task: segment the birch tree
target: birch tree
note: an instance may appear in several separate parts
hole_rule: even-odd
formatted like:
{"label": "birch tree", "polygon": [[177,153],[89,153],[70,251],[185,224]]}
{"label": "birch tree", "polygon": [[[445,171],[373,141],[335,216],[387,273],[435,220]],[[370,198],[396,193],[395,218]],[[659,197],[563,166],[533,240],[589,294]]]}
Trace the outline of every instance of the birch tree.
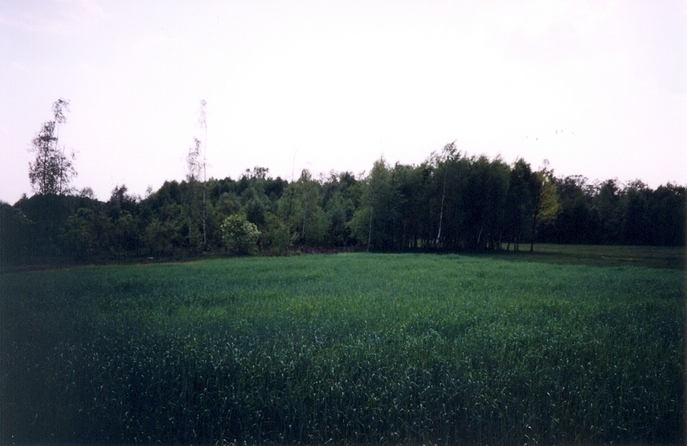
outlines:
{"label": "birch tree", "polygon": [[29,177],[34,193],[42,195],[47,194],[62,195],[71,192],[70,181],[77,174],[72,164],[75,157],[73,151],[70,155],[65,154],[65,148],[59,146],[59,132],[61,125],[66,122],[65,112],[68,112],[69,101],[61,98],[53,104],[53,120],[44,123],[41,129],[33,140],[29,150],[37,155],[34,161],[29,163]]}
{"label": "birch tree", "polygon": [[207,193],[206,191],[207,187],[206,166],[207,140],[207,117],[206,106],[207,104],[205,100],[201,100],[199,114],[199,124],[203,133],[202,150],[202,174],[203,178],[202,187],[202,219],[203,241],[204,249],[207,250],[207,227],[206,222],[207,212],[206,197]]}
{"label": "birch tree", "polygon": [[206,148],[207,134],[206,101],[201,99],[200,105],[198,121],[202,134],[201,138],[194,137],[194,145],[190,147],[187,156],[187,179],[189,184],[188,201],[188,222],[189,228],[188,232],[189,244],[193,248],[193,217],[197,215],[197,199],[196,194],[199,182],[201,185],[202,199],[201,216],[203,249],[207,250],[207,202],[206,198],[207,194],[206,187],[207,182],[206,173]]}
{"label": "birch tree", "polygon": [[538,186],[538,192],[533,210],[532,221],[532,232],[530,248],[530,252],[533,252],[535,240],[540,226],[555,221],[557,215],[560,209],[556,187],[552,177],[545,171],[534,172],[534,180]]}
{"label": "birch tree", "polygon": [[372,170],[365,180],[365,186],[360,205],[354,214],[349,226],[353,234],[361,244],[365,243],[368,250],[390,250],[393,246],[393,228],[394,220],[398,215],[399,197],[393,187],[391,179],[391,169],[383,158],[374,162]]}
{"label": "birch tree", "polygon": [[441,240],[442,228],[444,213],[444,207],[446,195],[446,189],[449,172],[449,161],[453,161],[455,159],[460,157],[460,153],[456,150],[455,141],[443,147],[442,153],[437,162],[437,167],[443,167],[443,182],[438,225],[438,231],[434,243],[435,247],[438,247]]}
{"label": "birch tree", "polygon": [[186,201],[187,201],[188,238],[189,246],[192,250],[195,244],[193,239],[194,231],[194,217],[197,217],[196,190],[199,177],[202,171],[202,164],[200,161],[200,149],[201,143],[198,138],[194,138],[194,145],[189,148],[186,161],[187,163],[187,174],[188,188]]}

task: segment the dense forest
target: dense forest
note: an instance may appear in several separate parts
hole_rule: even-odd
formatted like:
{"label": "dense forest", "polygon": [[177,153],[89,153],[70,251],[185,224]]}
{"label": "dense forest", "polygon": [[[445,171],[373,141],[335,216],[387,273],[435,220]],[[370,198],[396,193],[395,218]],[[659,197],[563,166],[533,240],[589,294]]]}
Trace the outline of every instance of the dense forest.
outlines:
{"label": "dense forest", "polygon": [[[76,192],[69,183],[76,174],[71,157],[58,144],[58,129],[66,120],[69,102],[60,98],[53,106],[54,120],[45,122],[31,144],[36,158],[29,166],[29,177],[35,194],[11,205],[0,202],[0,266],[101,261],[145,257],[193,256],[206,253],[285,255],[291,252],[362,250],[389,252],[424,251],[440,252],[520,250],[523,243],[531,252],[536,242],[571,244],[609,244],[682,246],[685,242],[685,187],[668,183],[653,190],[639,180],[623,184],[614,179],[594,183],[582,176],[557,177],[547,162],[538,171],[522,158],[510,165],[499,158],[469,156],[458,150],[453,142],[418,165],[390,164],[382,158],[375,161],[369,173],[356,176],[349,172],[335,172],[316,178],[306,169],[296,181],[270,177],[267,167],[248,168],[239,179],[206,179],[203,142],[196,137],[187,157],[186,180],[166,182],[156,191],[148,190],[145,197],[129,194],[126,185],[115,186],[107,203],[96,200],[90,187]],[[205,101],[201,101],[200,125],[205,130]]]}
{"label": "dense forest", "polygon": [[49,193],[23,197],[13,205],[0,203],[0,260],[3,265],[99,261],[114,259],[199,255],[204,252],[250,254],[283,255],[294,251],[305,252],[349,249],[393,252],[420,251],[444,252],[530,249],[535,242],[579,244],[684,245],[685,187],[669,184],[653,190],[638,180],[623,185],[616,180],[590,183],[584,176],[557,177],[547,168],[535,171],[522,158],[511,165],[498,158],[468,157],[451,144],[419,165],[388,164],[383,158],[375,162],[370,172],[359,178],[346,171],[315,179],[306,169],[295,182],[269,176],[268,168],[255,167],[236,180],[230,178],[199,181],[192,176],[181,182],[171,181],[142,198],[128,193],[126,186],[116,186],[107,202],[96,200],[89,188],[77,193]]}

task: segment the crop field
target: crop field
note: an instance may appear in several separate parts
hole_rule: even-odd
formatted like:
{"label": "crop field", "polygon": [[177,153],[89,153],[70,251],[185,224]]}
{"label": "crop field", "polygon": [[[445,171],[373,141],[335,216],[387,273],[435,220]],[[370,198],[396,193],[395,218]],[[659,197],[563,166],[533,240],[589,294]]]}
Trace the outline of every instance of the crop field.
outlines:
{"label": "crop field", "polygon": [[0,443],[237,444],[590,444],[684,443],[684,380],[685,270],[678,268],[653,268],[631,265],[609,266],[513,260],[514,256],[338,254],[269,258],[226,258],[185,263],[90,267],[0,274]]}

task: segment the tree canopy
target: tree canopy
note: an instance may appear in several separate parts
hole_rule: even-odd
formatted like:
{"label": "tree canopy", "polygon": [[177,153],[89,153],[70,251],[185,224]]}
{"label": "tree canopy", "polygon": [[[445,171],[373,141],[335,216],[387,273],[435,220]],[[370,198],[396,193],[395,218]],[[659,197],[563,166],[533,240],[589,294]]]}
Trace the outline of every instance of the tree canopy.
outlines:
{"label": "tree canopy", "polygon": [[32,188],[36,194],[50,194],[61,195],[71,192],[70,181],[77,174],[73,166],[74,153],[67,155],[64,147],[59,145],[59,133],[60,125],[66,123],[66,111],[68,113],[69,101],[60,98],[53,105],[53,120],[44,123],[36,136],[32,141],[31,151],[36,155],[35,160],[29,164],[29,176]]}
{"label": "tree canopy", "polygon": [[[519,250],[521,243],[528,243],[531,251],[537,242],[580,244],[626,244],[684,246],[685,186],[668,183],[653,190],[638,179],[624,184],[616,179],[591,182],[583,176],[557,177],[548,163],[536,170],[522,158],[509,165],[499,157],[469,156],[450,143],[418,165],[392,164],[380,157],[368,173],[356,176],[349,172],[330,172],[317,178],[305,169],[295,182],[271,177],[267,167],[248,169],[237,179],[205,179],[205,144],[197,137],[187,156],[187,175],[184,181],[167,181],[156,191],[148,191],[145,198],[129,194],[126,185],[116,186],[107,202],[97,201],[88,187],[77,193],[68,185],[75,173],[72,162],[58,145],[58,126],[66,122],[67,100],[59,99],[53,106],[54,120],[45,123],[32,143],[36,158],[28,170],[35,195],[0,207],[0,262],[5,263],[47,263],[55,261],[96,261],[129,257],[196,255],[205,252],[284,255],[294,251],[364,250],[390,252],[421,251],[441,252]],[[201,103],[201,127],[204,131],[204,103]]]}

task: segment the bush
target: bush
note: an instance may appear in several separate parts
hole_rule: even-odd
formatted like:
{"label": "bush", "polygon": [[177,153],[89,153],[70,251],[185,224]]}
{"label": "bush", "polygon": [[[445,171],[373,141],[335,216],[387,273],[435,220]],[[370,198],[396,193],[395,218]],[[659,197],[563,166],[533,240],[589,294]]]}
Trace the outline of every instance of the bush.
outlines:
{"label": "bush", "polygon": [[255,224],[248,221],[244,215],[240,214],[235,214],[225,219],[221,225],[222,237],[228,249],[237,254],[242,255],[255,254],[260,232]]}

